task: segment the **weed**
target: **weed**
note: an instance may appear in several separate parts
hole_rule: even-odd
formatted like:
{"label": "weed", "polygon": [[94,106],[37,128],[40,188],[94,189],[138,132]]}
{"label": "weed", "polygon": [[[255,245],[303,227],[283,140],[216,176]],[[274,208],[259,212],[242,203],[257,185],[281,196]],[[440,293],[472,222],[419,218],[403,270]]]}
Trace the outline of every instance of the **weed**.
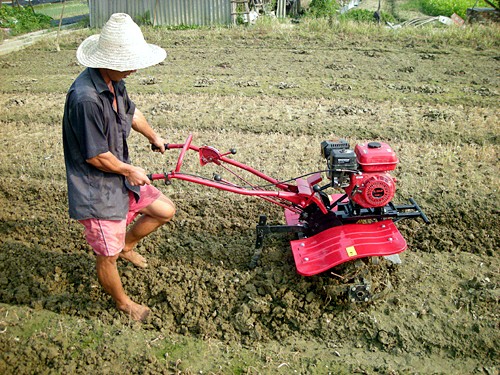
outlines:
{"label": "weed", "polygon": [[309,7],[307,14],[310,16],[319,18],[324,17],[329,17],[335,15],[339,7],[337,2],[333,0],[312,0]]}
{"label": "weed", "polygon": [[51,17],[45,15],[36,13],[30,8],[7,6],[2,6],[0,9],[0,27],[10,29],[10,34],[15,35],[38,30],[51,27],[50,26]]}
{"label": "weed", "polygon": [[[366,9],[355,9],[351,11],[341,15],[339,20],[350,20],[360,22],[378,22],[374,16],[374,12]],[[385,12],[381,12],[380,17],[380,22],[394,22],[395,18],[391,15]]]}

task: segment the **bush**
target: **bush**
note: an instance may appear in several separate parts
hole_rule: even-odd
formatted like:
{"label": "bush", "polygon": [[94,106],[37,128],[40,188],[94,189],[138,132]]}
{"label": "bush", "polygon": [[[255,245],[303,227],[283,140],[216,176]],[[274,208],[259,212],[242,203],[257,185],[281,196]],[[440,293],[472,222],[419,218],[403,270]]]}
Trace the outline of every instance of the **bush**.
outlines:
{"label": "bush", "polygon": [[320,17],[328,17],[332,16],[337,13],[338,7],[338,3],[334,0],[312,0],[309,6],[307,13],[308,15],[319,18]]}
{"label": "bush", "polygon": [[[363,9],[355,9],[345,13],[340,16],[340,20],[350,20],[360,22],[378,22],[374,16],[374,11]],[[395,22],[395,18],[391,15],[382,11],[380,15],[380,20],[382,23],[389,22]]]}
{"label": "bush", "polygon": [[450,16],[454,13],[465,19],[466,13],[467,8],[478,7],[482,7],[487,6],[484,2],[480,1],[477,5],[475,0],[421,0],[421,7],[423,12],[428,15],[433,16]]}
{"label": "bush", "polygon": [[30,8],[18,7],[4,5],[0,7],[0,27],[10,29],[12,35],[15,35],[38,30],[50,27],[51,18],[45,15],[36,13]]}

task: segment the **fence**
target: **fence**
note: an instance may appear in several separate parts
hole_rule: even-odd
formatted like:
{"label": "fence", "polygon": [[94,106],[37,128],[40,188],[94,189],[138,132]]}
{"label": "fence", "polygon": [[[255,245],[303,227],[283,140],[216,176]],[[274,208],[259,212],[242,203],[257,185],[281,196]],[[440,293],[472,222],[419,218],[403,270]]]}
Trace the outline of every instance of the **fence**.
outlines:
{"label": "fence", "polygon": [[230,0],[89,0],[90,13],[89,14],[91,27],[102,27],[113,13],[123,12],[128,14],[133,18],[137,20],[147,21],[155,25],[167,25],[171,26],[188,25],[200,25],[229,24],[231,21],[231,4]]}

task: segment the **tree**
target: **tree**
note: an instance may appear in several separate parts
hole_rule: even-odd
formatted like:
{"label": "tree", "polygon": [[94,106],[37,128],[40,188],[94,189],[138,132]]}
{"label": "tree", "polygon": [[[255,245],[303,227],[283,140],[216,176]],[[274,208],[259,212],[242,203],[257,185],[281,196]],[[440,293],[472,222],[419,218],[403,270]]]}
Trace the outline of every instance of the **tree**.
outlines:
{"label": "tree", "polygon": [[58,29],[56,39],[56,48],[59,53],[60,51],[60,47],[59,42],[60,36],[60,32],[62,24],[63,14],[64,16],[65,5],[66,1],[64,0],[62,1],[63,5],[61,10],[61,14],[60,16]]}

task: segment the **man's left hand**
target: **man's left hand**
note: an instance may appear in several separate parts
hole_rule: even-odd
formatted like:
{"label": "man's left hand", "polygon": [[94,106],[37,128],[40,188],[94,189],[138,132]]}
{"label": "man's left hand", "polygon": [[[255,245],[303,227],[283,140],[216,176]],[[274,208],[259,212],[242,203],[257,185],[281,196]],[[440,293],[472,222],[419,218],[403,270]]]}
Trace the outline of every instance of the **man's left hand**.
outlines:
{"label": "man's left hand", "polygon": [[151,144],[155,146],[154,152],[159,152],[163,154],[165,151],[165,144],[167,143],[165,139],[161,137],[157,136]]}

